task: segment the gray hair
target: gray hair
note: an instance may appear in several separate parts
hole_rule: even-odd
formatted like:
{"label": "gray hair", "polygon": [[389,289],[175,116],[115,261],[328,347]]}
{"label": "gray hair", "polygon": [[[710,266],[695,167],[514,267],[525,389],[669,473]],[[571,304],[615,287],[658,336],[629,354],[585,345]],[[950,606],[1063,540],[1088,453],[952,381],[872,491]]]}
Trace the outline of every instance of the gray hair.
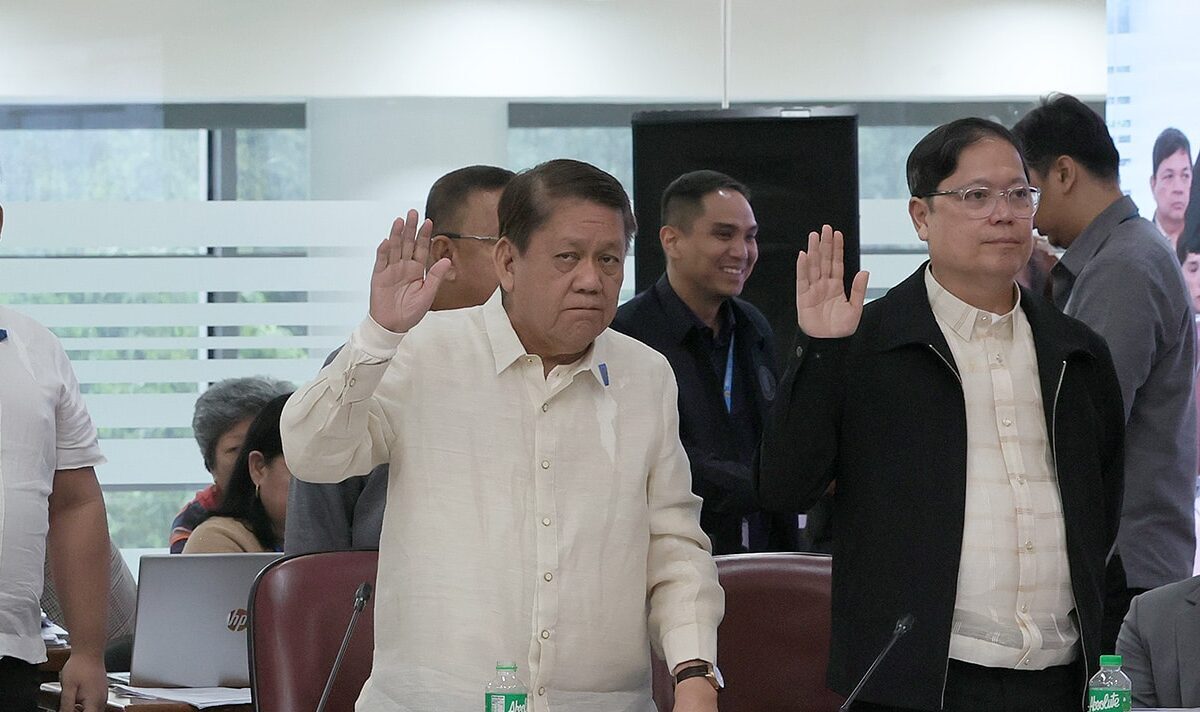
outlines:
{"label": "gray hair", "polygon": [[294,386],[288,382],[262,376],[225,379],[212,385],[200,395],[196,402],[192,426],[195,438],[203,456],[205,468],[211,472],[215,461],[215,453],[218,440],[233,427],[244,420],[255,417],[264,406],[274,398],[294,390]]}

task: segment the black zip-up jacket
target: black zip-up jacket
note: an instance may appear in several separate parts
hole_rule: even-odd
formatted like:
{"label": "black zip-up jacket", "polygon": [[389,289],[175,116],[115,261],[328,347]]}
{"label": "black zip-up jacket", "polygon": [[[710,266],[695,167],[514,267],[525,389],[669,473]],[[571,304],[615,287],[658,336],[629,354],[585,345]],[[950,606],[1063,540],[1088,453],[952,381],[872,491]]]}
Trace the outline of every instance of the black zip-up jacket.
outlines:
{"label": "black zip-up jacket", "polygon": [[[832,633],[828,679],[831,689],[847,695],[889,638],[900,615],[912,613],[916,624],[897,644],[859,697],[865,701],[924,710],[941,709],[964,525],[967,449],[965,401],[953,357],[929,305],[922,268],[866,308],[856,334],[842,339],[810,339],[801,332],[787,365],[774,407],[765,428],[756,475],[757,493],[764,506],[803,511],[836,481],[833,544]],[[1070,574],[1087,675],[1097,670],[1106,560],[1115,540],[1122,496],[1124,419],[1121,393],[1109,352],[1103,340],[1083,323],[1062,314],[1043,298],[1023,290],[1020,302],[1032,330],[1046,420],[1062,502]]]}

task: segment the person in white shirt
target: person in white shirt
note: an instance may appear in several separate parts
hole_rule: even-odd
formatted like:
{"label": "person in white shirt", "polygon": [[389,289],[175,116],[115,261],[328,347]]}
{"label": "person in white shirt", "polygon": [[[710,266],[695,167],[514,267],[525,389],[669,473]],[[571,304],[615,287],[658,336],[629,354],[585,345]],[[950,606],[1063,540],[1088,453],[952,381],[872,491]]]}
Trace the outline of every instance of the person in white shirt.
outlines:
{"label": "person in white shirt", "polygon": [[105,461],[70,364],[60,343],[45,327],[16,312],[0,306],[0,508],[0,708],[8,712],[32,712],[36,709],[37,665],[47,659],[41,635],[39,598],[44,582],[43,569],[48,552],[73,651],[62,671],[62,709],[101,712],[108,698],[103,658],[106,624],[106,597],[94,595],[96,590],[107,590],[110,548],[104,503],[94,468]]}
{"label": "person in white shirt", "polygon": [[717,710],[716,634],[724,603],[708,541],[699,526],[700,500],[691,493],[688,463],[678,436],[677,388],[668,361],[649,347],[606,328],[614,317],[626,254],[635,226],[627,196],[615,178],[586,163],[557,159],[520,174],[506,187],[499,204],[500,236],[493,256],[501,287],[483,306],[427,314],[449,262],[440,259],[425,271],[432,226],[411,210],[379,247],[371,283],[370,311],[337,358],[288,401],[281,424],[285,456],[299,479],[331,482],[391,463],[380,551],[373,672],[358,701],[359,710],[476,710],[497,660],[517,660],[529,688],[530,710],[584,712],[651,712],[651,647],[676,674],[675,712]]}

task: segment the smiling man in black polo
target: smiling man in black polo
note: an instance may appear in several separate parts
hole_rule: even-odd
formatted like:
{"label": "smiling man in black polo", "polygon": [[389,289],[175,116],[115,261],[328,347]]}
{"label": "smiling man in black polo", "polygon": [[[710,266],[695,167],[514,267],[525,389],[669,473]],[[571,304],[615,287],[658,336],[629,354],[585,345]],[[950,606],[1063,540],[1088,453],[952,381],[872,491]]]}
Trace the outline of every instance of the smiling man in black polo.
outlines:
{"label": "smiling man in black polo", "polygon": [[691,465],[694,492],[704,500],[700,524],[712,541],[714,554],[796,549],[796,516],[761,514],[755,500],[750,471],[764,419],[775,395],[776,371],[772,331],[764,316],[751,303],[738,298],[758,259],[757,224],[746,187],[729,176],[704,169],[679,176],[663,193],[660,239],[667,261],[666,272],[656,284],[620,307],[612,327],[658,350],[669,360],[679,386],[680,433]]}

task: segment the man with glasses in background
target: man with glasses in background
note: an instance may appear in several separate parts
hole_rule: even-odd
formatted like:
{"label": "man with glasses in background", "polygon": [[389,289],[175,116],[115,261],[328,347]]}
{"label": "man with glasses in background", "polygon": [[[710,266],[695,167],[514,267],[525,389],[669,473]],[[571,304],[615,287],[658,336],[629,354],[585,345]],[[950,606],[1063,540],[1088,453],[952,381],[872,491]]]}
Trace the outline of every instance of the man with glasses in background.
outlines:
{"label": "man with glasses in background", "polygon": [[430,251],[430,265],[442,258],[449,259],[451,265],[435,298],[432,310],[458,309],[482,304],[497,290],[498,282],[492,256],[493,248],[499,239],[497,209],[501,193],[514,176],[513,172],[499,167],[476,165],[452,171],[437,180],[431,188],[426,202],[425,217],[433,222],[434,230]]}
{"label": "man with glasses in background", "polygon": [[919,238],[928,244],[930,262],[864,309],[867,273],[856,274],[848,299],[844,288],[842,236],[826,225],[797,259],[798,338],[764,434],[757,482],[762,503],[781,510],[804,510],[834,483],[835,534],[829,683],[836,692],[848,694],[906,616],[912,627],[862,690],[854,711],[907,710],[1079,712],[1086,681],[1098,662],[1105,560],[1116,534],[1122,478],[1123,419],[1118,381],[1101,337],[1013,281],[1030,256],[1038,191],[1030,186],[1016,139],[1004,126],[981,119],[961,119],[937,128],[919,142],[908,158],[909,214]]}
{"label": "man with glasses in background", "polygon": [[[434,226],[430,249],[430,265],[446,257],[450,265],[431,306],[434,311],[465,308],[482,304],[496,291],[499,282],[491,253],[498,239],[499,224],[497,210],[500,195],[515,173],[500,167],[477,165],[455,170],[439,178],[432,186],[427,198],[425,213]],[[378,466],[368,475],[350,478],[334,484],[306,482],[293,478],[290,486],[284,551],[288,554],[338,550],[378,548],[386,495],[388,464]],[[327,358],[327,365],[337,354],[340,348]]]}
{"label": "man with glasses in background", "polygon": [[1043,201],[1034,222],[1038,230],[1065,253],[1051,272],[1054,301],[1065,313],[1083,321],[1104,337],[1112,354],[1122,391],[1126,429],[1126,464],[1127,482],[1116,550],[1109,563],[1102,653],[1113,652],[1120,625],[1134,594],[1190,577],[1195,549],[1193,506],[1197,467],[1197,419],[1194,389],[1196,346],[1190,298],[1177,259],[1152,222],[1142,219],[1132,199],[1122,194],[1119,183],[1119,154],[1102,118],[1073,96],[1059,95],[1046,99],[1013,129],[1022,141],[1032,183],[1043,191]]}

